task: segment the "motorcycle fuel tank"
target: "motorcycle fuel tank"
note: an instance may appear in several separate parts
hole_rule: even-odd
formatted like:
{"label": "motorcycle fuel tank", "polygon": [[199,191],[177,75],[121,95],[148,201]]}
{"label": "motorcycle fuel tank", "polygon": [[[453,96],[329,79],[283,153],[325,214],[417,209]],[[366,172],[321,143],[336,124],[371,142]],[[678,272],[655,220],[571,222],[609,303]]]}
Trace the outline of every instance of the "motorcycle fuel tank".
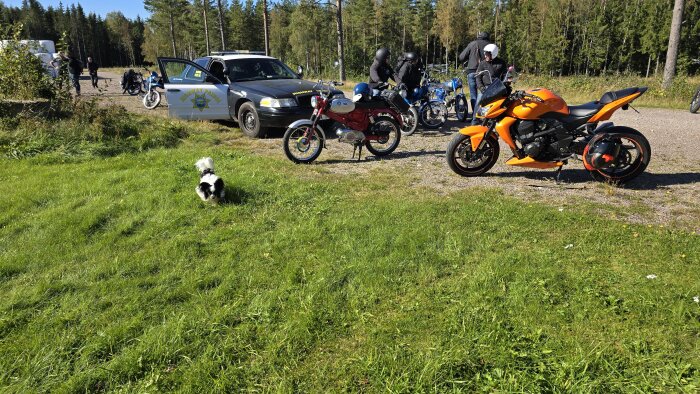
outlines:
{"label": "motorcycle fuel tank", "polygon": [[332,100],[330,107],[330,111],[341,114],[346,114],[351,112],[355,109],[355,105],[353,101],[347,98],[338,98]]}
{"label": "motorcycle fuel tank", "polygon": [[518,103],[513,106],[511,111],[513,117],[520,119],[530,119],[532,120],[539,119],[544,113],[555,112],[565,115],[569,114],[568,106],[563,99],[547,89],[533,89],[526,92],[538,97],[545,102],[540,103],[535,101],[528,100],[522,103]]}

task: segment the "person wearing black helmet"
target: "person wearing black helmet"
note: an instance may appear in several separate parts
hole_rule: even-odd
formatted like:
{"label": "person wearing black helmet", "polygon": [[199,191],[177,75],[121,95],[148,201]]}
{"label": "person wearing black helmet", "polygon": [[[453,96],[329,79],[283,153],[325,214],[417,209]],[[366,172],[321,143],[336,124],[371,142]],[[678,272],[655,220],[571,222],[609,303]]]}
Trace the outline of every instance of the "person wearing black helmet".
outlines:
{"label": "person wearing black helmet", "polygon": [[376,89],[380,85],[387,82],[391,78],[394,82],[398,79],[395,75],[395,72],[389,64],[390,51],[386,48],[381,48],[377,50],[374,61],[370,67],[370,72],[369,85],[371,89]]}
{"label": "person wearing black helmet", "polygon": [[465,63],[468,83],[470,94],[470,100],[472,111],[474,111],[476,103],[477,89],[475,73],[479,65],[484,59],[484,47],[492,42],[489,41],[490,35],[486,32],[479,32],[476,39],[468,44],[466,48],[459,54],[459,61]]}
{"label": "person wearing black helmet", "polygon": [[420,85],[421,75],[421,70],[420,59],[415,52],[407,52],[399,62],[397,74],[398,79],[397,82],[405,84],[409,92],[411,92]]}

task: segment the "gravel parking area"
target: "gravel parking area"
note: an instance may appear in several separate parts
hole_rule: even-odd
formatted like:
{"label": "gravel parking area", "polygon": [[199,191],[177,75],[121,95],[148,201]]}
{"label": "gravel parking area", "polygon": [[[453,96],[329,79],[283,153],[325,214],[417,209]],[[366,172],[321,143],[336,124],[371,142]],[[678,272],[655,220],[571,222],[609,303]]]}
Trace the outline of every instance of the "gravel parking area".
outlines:
{"label": "gravel parking area", "polygon": [[[646,173],[623,187],[614,187],[593,181],[581,162],[570,161],[562,172],[562,183],[558,184],[554,181],[554,170],[542,170],[505,166],[510,150],[502,143],[500,160],[486,175],[474,178],[463,178],[452,172],[445,162],[445,149],[454,133],[466,124],[450,120],[442,130],[417,133],[409,137],[404,137],[395,153],[381,160],[377,160],[366,152],[360,162],[351,159],[352,146],[331,140],[315,164],[332,173],[345,174],[364,174],[376,171],[396,170],[409,176],[413,185],[446,194],[465,189],[479,187],[497,188],[528,203],[546,203],[564,208],[579,204],[597,205],[604,214],[623,219],[653,225],[672,225],[700,233],[700,114],[692,114],[687,111],[653,108],[638,108],[639,112],[618,110],[611,120],[615,123],[637,129],[647,137],[652,147],[652,157]],[[138,98],[122,95],[119,86],[119,75],[105,74],[106,79],[100,82],[101,92],[92,90],[87,80],[82,84],[85,96],[98,96],[107,102],[124,105],[135,112],[167,116],[167,109],[163,106],[153,111],[144,109]],[[280,139],[282,132],[277,132],[269,138],[249,141],[248,145],[261,154],[284,158]]]}

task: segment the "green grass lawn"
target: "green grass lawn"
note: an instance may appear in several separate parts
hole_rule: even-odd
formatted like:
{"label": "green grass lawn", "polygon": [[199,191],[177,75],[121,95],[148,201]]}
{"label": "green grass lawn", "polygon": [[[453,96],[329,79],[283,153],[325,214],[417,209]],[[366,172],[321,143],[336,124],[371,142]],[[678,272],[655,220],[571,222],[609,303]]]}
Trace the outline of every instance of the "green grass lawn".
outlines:
{"label": "green grass lawn", "polygon": [[[561,212],[555,207],[525,203],[491,190],[459,190],[446,197],[409,186],[402,174],[389,170],[360,177],[327,174],[322,165],[299,166],[280,159],[262,158],[243,149],[215,144],[217,136],[194,133],[179,147],[100,157],[44,153],[24,159],[0,159],[0,383],[0,392],[223,392],[491,392],[696,392],[700,387],[700,306],[692,297],[700,295],[698,235],[665,227],[632,225],[600,217],[589,206]],[[198,176],[192,164],[203,155],[211,155],[226,182],[229,203],[218,206],[203,205],[194,192]]]}

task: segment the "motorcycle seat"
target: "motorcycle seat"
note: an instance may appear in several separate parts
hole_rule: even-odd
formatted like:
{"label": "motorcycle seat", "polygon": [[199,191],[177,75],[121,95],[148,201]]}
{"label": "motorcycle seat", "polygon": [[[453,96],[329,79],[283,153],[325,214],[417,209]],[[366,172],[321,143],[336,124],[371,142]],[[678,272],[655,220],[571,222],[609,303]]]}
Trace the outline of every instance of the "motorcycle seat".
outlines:
{"label": "motorcycle seat", "polygon": [[594,101],[580,105],[574,106],[569,106],[569,116],[577,118],[587,117],[591,116],[600,110],[604,106],[605,105]]}
{"label": "motorcycle seat", "polygon": [[387,108],[389,107],[388,103],[385,100],[381,99],[373,99],[369,101],[361,101],[355,102],[355,107],[359,109],[374,109]]}
{"label": "motorcycle seat", "polygon": [[631,87],[633,88],[622,89],[622,90],[606,92],[599,101],[600,104],[608,104],[612,102],[621,98],[629,96],[638,92],[644,93],[648,88],[646,87]]}

